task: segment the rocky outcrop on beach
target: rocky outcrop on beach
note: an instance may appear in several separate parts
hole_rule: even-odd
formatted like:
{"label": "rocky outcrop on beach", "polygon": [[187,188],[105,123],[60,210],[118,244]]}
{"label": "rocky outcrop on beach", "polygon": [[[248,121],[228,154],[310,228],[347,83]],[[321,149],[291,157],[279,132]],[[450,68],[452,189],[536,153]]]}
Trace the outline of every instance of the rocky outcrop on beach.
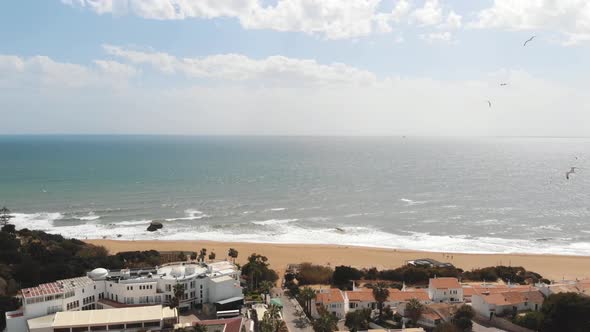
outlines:
{"label": "rocky outcrop on beach", "polygon": [[155,220],[151,222],[147,229],[147,231],[153,232],[158,230],[159,229],[163,228],[163,224],[160,222]]}

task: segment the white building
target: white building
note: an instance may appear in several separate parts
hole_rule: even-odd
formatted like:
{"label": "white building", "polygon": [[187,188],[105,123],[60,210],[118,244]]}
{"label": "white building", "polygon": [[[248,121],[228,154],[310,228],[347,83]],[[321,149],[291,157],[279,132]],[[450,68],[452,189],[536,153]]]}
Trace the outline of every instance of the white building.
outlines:
{"label": "white building", "polygon": [[[378,308],[378,304],[373,295],[372,289],[356,289],[352,291],[342,291],[336,287],[318,292],[312,303],[312,316],[316,317],[320,316],[316,306],[323,306],[329,312],[341,319],[349,312],[359,310],[366,308],[373,310]],[[421,290],[403,291],[396,289],[389,289],[389,295],[387,299],[384,303],[384,308],[388,306],[392,308],[396,308],[402,304],[407,302],[412,299],[416,299],[423,304],[427,304],[431,303],[427,293]]]}
{"label": "white building", "polygon": [[19,310],[6,313],[7,321],[7,331],[14,332],[27,331],[27,320],[58,312],[142,306],[158,304],[168,304],[174,295],[173,291],[176,284],[183,284],[185,292],[180,301],[180,308],[187,308],[209,303],[216,303],[220,306],[230,306],[243,300],[242,289],[239,282],[240,272],[232,263],[225,261],[206,264],[176,263],[150,269],[109,271],[105,269],[98,268],[88,273],[86,277],[72,278],[21,290],[19,294],[24,305]]}
{"label": "white building", "polygon": [[75,311],[66,311],[27,320],[28,331],[33,332],[51,332],[96,331],[127,332],[144,331],[149,329],[156,330],[173,326],[176,320],[175,311],[166,306],[157,305],[153,306],[135,307],[115,309]]}
{"label": "white building", "polygon": [[525,291],[527,292],[510,291],[501,293],[485,295],[483,294],[474,294],[472,297],[472,306],[475,312],[483,317],[490,318],[494,315],[503,315],[521,312],[530,310],[537,311],[541,308],[544,298],[541,292],[537,290]]}
{"label": "white building", "polygon": [[434,302],[463,302],[463,289],[459,282],[457,278],[447,277],[442,278],[433,278],[429,279],[429,283],[428,292],[429,298]]}

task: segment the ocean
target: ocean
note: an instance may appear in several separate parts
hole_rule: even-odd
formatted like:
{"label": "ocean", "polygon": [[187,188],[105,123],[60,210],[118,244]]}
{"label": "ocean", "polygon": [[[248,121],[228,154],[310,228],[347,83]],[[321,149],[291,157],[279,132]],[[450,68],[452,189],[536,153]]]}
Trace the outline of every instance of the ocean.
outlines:
{"label": "ocean", "polygon": [[[89,238],[234,241],[287,243],[314,243],[384,247],[448,252],[531,253],[590,255],[590,139],[576,138],[454,138],[396,137],[189,137],[167,136],[0,136],[0,205],[5,205],[15,213],[14,224],[19,228],[37,229],[82,239]],[[165,228],[153,233],[145,231],[151,220],[161,220]],[[573,165],[581,168],[567,181],[565,173]]]}

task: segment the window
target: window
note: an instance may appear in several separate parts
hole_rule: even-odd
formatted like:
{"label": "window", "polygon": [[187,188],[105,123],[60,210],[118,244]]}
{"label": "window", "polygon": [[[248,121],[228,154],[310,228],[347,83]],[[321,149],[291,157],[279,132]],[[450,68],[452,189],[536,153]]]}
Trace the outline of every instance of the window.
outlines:
{"label": "window", "polygon": [[146,327],[160,327],[160,323],[159,321],[155,321],[153,322],[144,322],[143,326]]}
{"label": "window", "polygon": [[134,328],[140,328],[142,327],[142,323],[129,323],[125,325],[127,329]]}
{"label": "window", "polygon": [[70,332],[70,328],[56,328],[52,331],[57,332]]}
{"label": "window", "polygon": [[107,328],[105,324],[104,326],[91,326],[90,329],[92,331],[106,331]]}
{"label": "window", "polygon": [[61,306],[57,305],[58,306],[52,306],[47,308],[47,313],[48,315],[51,314],[61,311]]}
{"label": "window", "polygon": [[108,329],[111,330],[120,330],[124,329],[124,324],[115,324],[113,325],[108,325]]}
{"label": "window", "polygon": [[172,285],[169,284],[165,285],[165,290],[168,292],[172,291],[171,290],[171,286]]}
{"label": "window", "polygon": [[70,329],[72,330],[70,331],[75,332],[84,332],[89,330],[89,327],[74,327]]}

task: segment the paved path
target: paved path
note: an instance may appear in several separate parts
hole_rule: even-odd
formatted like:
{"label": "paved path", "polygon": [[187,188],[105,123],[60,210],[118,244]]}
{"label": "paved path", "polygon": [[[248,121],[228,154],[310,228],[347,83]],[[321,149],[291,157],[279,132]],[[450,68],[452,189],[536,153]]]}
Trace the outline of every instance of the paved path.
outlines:
{"label": "paved path", "polygon": [[299,318],[295,314],[296,310],[302,310],[296,300],[290,298],[284,295],[283,294],[280,298],[283,305],[283,317],[290,332],[314,332],[311,326],[308,321],[305,327],[301,327],[297,323],[299,322]]}

